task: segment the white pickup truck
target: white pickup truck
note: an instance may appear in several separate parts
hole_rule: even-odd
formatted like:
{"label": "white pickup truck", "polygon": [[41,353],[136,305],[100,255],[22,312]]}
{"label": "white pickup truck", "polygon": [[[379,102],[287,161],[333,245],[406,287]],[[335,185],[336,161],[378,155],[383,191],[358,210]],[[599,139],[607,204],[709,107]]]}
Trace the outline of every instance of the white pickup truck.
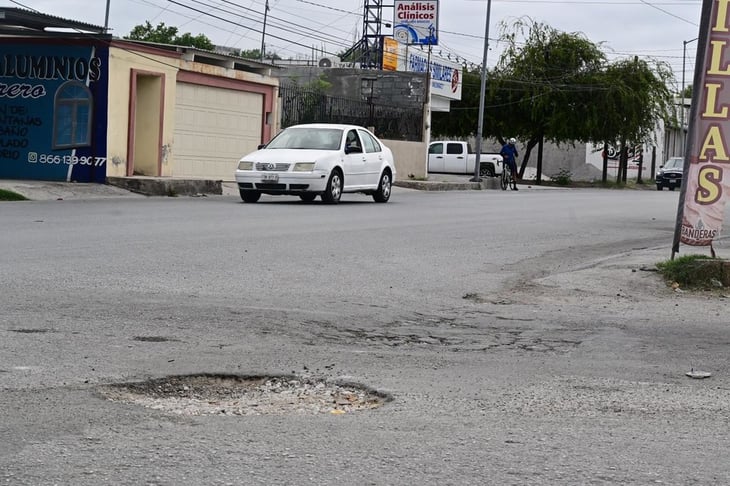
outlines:
{"label": "white pickup truck", "polygon": [[[476,159],[476,154],[471,148],[468,142],[456,141],[434,141],[429,144],[428,155],[428,172],[437,173],[470,174],[474,174]],[[501,174],[503,161],[501,154],[491,153],[480,153],[480,170],[479,172],[481,177],[493,177]]]}

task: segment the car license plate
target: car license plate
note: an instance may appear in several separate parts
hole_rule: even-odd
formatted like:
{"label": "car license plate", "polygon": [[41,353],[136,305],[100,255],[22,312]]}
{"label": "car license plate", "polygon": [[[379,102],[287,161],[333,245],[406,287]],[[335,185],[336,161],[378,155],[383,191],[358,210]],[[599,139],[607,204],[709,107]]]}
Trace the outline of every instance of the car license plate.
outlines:
{"label": "car license plate", "polygon": [[264,182],[278,182],[279,177],[278,174],[263,174],[261,180]]}

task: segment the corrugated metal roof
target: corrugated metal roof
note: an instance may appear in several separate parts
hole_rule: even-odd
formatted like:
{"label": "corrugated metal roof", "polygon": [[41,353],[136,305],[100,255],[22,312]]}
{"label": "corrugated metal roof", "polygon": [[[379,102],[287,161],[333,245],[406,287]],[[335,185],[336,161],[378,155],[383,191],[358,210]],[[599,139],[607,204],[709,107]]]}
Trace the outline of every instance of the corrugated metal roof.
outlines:
{"label": "corrugated metal roof", "polygon": [[25,9],[10,7],[0,7],[0,30],[6,34],[31,34],[52,33],[57,32],[51,29],[68,29],[83,34],[105,34],[104,27],[91,24],[63,18]]}

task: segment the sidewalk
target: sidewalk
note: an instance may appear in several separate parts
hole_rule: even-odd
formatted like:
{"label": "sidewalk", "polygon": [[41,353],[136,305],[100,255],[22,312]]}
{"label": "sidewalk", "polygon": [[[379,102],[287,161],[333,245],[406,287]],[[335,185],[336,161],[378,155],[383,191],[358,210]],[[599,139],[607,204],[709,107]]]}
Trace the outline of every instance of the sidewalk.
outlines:
{"label": "sidewalk", "polygon": [[[168,197],[173,196],[188,197],[221,195],[226,196],[239,196],[239,191],[235,182],[185,179],[139,177],[131,178],[110,178],[108,184],[0,179],[0,189],[8,190],[22,195],[30,200],[61,200],[115,198],[140,198],[152,196]],[[499,178],[483,178],[482,182],[471,182],[472,175],[431,174],[428,180],[396,180],[393,186],[424,191],[485,190],[499,190]],[[519,189],[550,189],[550,187],[538,186],[528,183],[521,183]]]}

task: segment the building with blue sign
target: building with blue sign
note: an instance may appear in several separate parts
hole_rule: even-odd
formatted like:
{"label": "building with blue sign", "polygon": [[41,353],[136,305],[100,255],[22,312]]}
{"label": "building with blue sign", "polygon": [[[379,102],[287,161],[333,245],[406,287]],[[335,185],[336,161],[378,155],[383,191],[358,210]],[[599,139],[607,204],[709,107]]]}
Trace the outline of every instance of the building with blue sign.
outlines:
{"label": "building with blue sign", "polygon": [[197,49],[114,39],[100,27],[15,8],[0,8],[0,173],[0,178],[104,183],[108,177],[170,177],[232,180],[238,158],[269,139],[276,132],[278,80],[271,76],[272,65]]}

